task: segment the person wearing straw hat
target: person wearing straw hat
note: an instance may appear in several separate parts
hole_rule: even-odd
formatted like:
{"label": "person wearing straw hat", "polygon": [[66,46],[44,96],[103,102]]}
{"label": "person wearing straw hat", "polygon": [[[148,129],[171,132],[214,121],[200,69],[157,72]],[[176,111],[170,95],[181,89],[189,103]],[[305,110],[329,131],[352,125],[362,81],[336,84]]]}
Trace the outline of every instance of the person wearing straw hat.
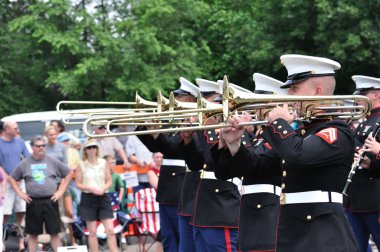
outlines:
{"label": "person wearing straw hat", "polygon": [[[177,147],[181,139],[181,135],[177,133],[173,134],[164,134],[138,135],[139,139],[144,143],[151,152],[161,152],[164,156],[163,162],[160,170],[160,174],[158,182],[156,200],[159,204],[160,210],[160,221],[162,240],[164,251],[175,252],[180,251],[184,248],[187,251],[194,251],[192,245],[191,238],[187,234],[188,239],[184,239],[186,231],[184,226],[179,227],[179,218],[177,213],[179,205],[179,201],[181,200],[180,204],[183,204],[181,195],[183,191],[182,187],[186,171],[186,166],[183,155]],[[196,86],[184,77],[179,77],[180,85],[179,89],[173,91],[176,100],[182,102],[196,102],[196,98],[200,90]],[[135,130],[143,130],[143,127],[139,127]]]}
{"label": "person wearing straw hat", "polygon": [[[240,142],[240,138],[244,129],[239,124],[239,118],[235,117],[229,118],[228,123],[232,125],[222,130],[222,139],[219,143],[218,149],[213,154],[222,166],[244,167],[253,176],[263,175],[276,167],[277,162],[281,161],[282,182],[281,187],[279,220],[277,225],[276,252],[283,252],[358,251],[357,243],[344,211],[342,191],[349,173],[354,155],[354,142],[351,130],[345,121],[323,119],[304,121],[304,126],[293,130],[291,123],[297,115],[289,113],[287,104],[273,109],[268,115],[268,124],[263,129],[262,137],[272,147],[271,152],[260,155],[248,151]],[[281,56],[281,61],[288,71],[287,80],[282,87],[288,88],[288,95],[316,96],[333,95],[335,87],[335,71],[341,67],[339,63],[326,58],[290,54]]]}
{"label": "person wearing straw hat", "polygon": [[[360,166],[353,175],[352,182],[348,191],[349,197],[346,205],[347,209],[346,213],[350,222],[359,245],[360,251],[367,251],[369,237],[371,234],[378,249],[380,249],[380,224],[378,220],[380,212],[380,181],[378,177],[375,173],[380,163],[377,152],[376,154],[369,153],[365,154]],[[351,76],[356,85],[356,91],[353,93],[363,95],[369,98],[371,103],[372,108],[370,114],[358,126],[355,130],[354,134],[356,141],[356,148],[360,150],[366,142],[379,140],[380,136],[379,132],[375,135],[380,128],[380,78],[376,78],[362,75]]]}
{"label": "person wearing straw hat", "polygon": [[[255,175],[253,176],[246,167],[239,166],[227,167],[215,166],[216,176],[221,179],[229,179],[233,177],[243,177],[242,188],[242,197],[240,207],[239,230],[238,251],[275,251],[276,231],[279,208],[279,198],[281,191],[281,165],[279,161],[276,164],[276,169],[271,170],[271,173]],[[265,75],[258,73],[254,73],[253,77],[255,84],[255,88],[254,93],[261,95],[286,95],[287,90],[280,88],[284,83]],[[258,155],[269,152],[272,148],[261,136],[261,130],[253,141],[255,143],[247,149],[251,152],[258,154]],[[216,159],[215,163],[218,163],[218,159]]]}

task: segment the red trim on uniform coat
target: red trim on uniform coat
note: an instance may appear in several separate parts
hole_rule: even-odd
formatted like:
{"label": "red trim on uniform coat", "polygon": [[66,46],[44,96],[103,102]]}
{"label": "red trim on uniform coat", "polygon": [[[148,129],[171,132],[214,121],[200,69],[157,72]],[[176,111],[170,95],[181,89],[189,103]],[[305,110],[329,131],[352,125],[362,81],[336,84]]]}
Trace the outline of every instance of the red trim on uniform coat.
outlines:
{"label": "red trim on uniform coat", "polygon": [[231,243],[230,233],[228,228],[225,228],[225,232],[226,248],[226,252],[232,252]]}
{"label": "red trim on uniform coat", "polygon": [[268,149],[272,149],[271,145],[270,144],[266,142],[265,144],[264,142],[264,146],[268,148]]}
{"label": "red trim on uniform coat", "polygon": [[280,135],[281,139],[283,139],[291,135],[295,134],[295,131],[291,131],[290,133],[285,135],[280,132],[276,131],[275,127],[271,125],[266,126],[269,127],[271,127],[273,129],[273,133]]}

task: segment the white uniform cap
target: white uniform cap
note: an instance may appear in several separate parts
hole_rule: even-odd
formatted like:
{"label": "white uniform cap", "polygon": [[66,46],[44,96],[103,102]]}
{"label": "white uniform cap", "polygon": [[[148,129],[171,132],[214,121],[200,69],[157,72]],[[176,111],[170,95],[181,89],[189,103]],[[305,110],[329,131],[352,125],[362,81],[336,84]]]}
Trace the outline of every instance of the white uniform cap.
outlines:
{"label": "white uniform cap", "polygon": [[[249,90],[235,84],[231,83],[229,83],[230,86],[235,89],[242,92],[248,93],[252,93],[253,92]],[[219,89],[219,93],[222,94],[223,92],[223,80],[218,80],[217,82]]]}
{"label": "white uniform cap", "polygon": [[207,80],[199,78],[197,78],[196,81],[199,87],[199,89],[203,97],[204,97],[218,93],[219,93],[219,87],[217,83],[217,82]]}
{"label": "white uniform cap", "polygon": [[269,94],[282,95],[286,95],[287,93],[287,89],[284,89],[280,87],[285,84],[284,83],[268,76],[258,73],[254,73],[253,75],[253,79],[255,83],[255,89],[254,93],[259,94]]}
{"label": "white uniform cap", "polygon": [[[240,93],[253,93],[253,92],[249,90],[235,84],[231,83],[229,83],[229,86],[235,90],[235,92]],[[223,92],[223,80],[218,80],[217,82],[219,89],[219,93],[222,94]],[[220,102],[222,101],[222,97],[219,97],[214,100],[215,101]]]}
{"label": "white uniform cap", "polygon": [[332,76],[335,74],[335,70],[342,68],[338,62],[326,58],[318,57],[306,56],[302,55],[288,54],[290,55],[282,55],[280,58],[282,63],[286,68],[288,72],[288,76],[286,81],[282,88],[288,88],[290,85],[298,83],[312,77],[328,76]]}
{"label": "white uniform cap", "polygon": [[176,95],[191,95],[195,97],[197,97],[198,96],[199,88],[189,81],[183,77],[180,77],[179,79],[181,86],[180,84],[180,88],[172,92]]}
{"label": "white uniform cap", "polygon": [[376,89],[380,89],[380,79],[372,77],[360,75],[353,75],[352,78],[356,85],[356,91],[353,93],[356,94],[365,93],[365,92]]}

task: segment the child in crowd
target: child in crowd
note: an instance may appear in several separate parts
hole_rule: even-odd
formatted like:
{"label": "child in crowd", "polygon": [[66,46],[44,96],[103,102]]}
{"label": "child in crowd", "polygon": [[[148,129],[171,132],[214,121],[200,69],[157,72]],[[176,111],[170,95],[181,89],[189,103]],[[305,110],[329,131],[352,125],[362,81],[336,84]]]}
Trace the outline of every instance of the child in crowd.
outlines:
{"label": "child in crowd", "polygon": [[114,168],[116,164],[116,160],[114,156],[110,155],[105,155],[103,158],[106,160],[110,168],[111,168],[112,184],[108,191],[109,193],[113,193],[117,192],[118,193],[118,197],[119,203],[121,203],[124,195],[124,183],[119,174],[113,172],[113,168]]}

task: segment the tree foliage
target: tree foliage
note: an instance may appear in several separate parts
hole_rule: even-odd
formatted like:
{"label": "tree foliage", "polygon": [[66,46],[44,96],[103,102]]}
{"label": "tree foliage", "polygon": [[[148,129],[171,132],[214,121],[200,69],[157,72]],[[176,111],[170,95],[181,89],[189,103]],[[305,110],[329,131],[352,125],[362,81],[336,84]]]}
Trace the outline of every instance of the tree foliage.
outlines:
{"label": "tree foliage", "polygon": [[165,94],[178,86],[178,77],[183,76],[192,81],[196,78],[215,80],[227,75],[232,82],[253,90],[252,74],[257,71],[284,81],[287,73],[280,63],[279,56],[286,53],[295,53],[327,57],[339,61],[343,67],[337,74],[338,83],[336,93],[349,94],[355,88],[350,76],[357,74],[363,74],[378,77],[380,49],[379,14],[375,10],[380,8],[380,0],[364,1],[344,0],[340,1],[320,0],[247,1],[243,0],[42,0],[0,1],[0,116],[23,112],[52,109],[60,99],[87,100],[132,101],[136,91],[146,99],[153,100],[159,89]]}

